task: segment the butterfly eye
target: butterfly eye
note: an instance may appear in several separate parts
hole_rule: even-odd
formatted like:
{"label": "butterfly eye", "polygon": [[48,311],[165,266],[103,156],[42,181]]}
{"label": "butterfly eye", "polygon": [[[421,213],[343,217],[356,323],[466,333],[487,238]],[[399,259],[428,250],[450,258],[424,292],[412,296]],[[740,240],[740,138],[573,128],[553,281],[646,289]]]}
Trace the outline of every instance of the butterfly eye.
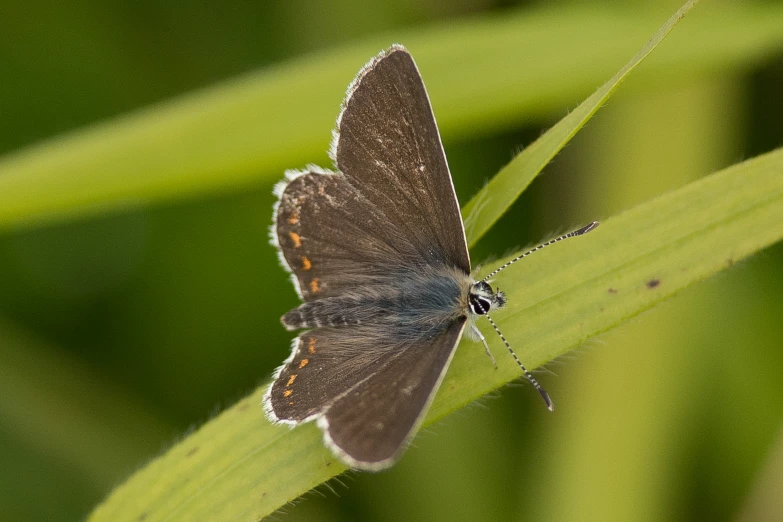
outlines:
{"label": "butterfly eye", "polygon": [[470,295],[470,307],[472,312],[477,315],[486,315],[490,310],[491,306],[491,302],[487,299],[474,295]]}

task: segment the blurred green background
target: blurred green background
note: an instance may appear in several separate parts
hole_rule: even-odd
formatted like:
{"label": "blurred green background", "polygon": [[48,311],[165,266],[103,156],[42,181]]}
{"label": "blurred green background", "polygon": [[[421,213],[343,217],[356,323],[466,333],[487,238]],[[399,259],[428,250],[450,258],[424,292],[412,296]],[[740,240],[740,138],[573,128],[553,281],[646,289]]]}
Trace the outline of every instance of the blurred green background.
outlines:
{"label": "blurred green background", "polygon": [[[0,520],[80,520],[119,482],[201,422],[261,384],[287,355],[290,337],[277,318],[298,301],[266,238],[272,206],[271,185],[283,175],[275,164],[231,189],[95,211],[88,217],[0,229]],[[539,376],[557,402],[557,414],[549,414],[528,386],[509,386],[422,432],[398,466],[381,475],[347,474],[280,511],[281,520],[783,520],[783,247],[776,245],[553,362]],[[516,2],[503,0],[296,1],[191,3],[186,7],[150,1],[114,5],[86,0],[59,3],[7,1],[0,8],[0,154],[11,156],[35,143],[261,69],[336,48],[379,49],[480,20],[484,31],[515,18],[545,35],[560,32],[559,19],[591,35],[600,30],[615,55],[605,72],[596,73],[588,63],[563,75],[550,96],[475,124],[447,114],[443,138],[460,200],[464,202],[510,158],[613,74],[680,5],[662,1],[641,11],[623,2],[598,2],[576,9],[568,2]],[[783,28],[778,36],[739,49],[734,57],[699,68],[640,68],[471,253],[475,263],[589,221],[612,215],[710,172],[783,145]],[[667,53],[697,52],[713,35],[697,30],[724,2],[701,4],[648,61],[664,60]],[[752,38],[754,20],[783,15],[783,3],[735,3],[738,42]],[[312,162],[327,166],[331,125],[302,129],[319,139],[318,153],[306,149],[289,168]],[[545,77],[552,47],[532,46],[517,52],[538,58],[530,77]],[[566,51],[580,52],[581,34],[569,29]],[[336,118],[341,95],[330,86]],[[438,89],[429,89],[438,117]],[[428,68],[419,62],[426,83]]]}

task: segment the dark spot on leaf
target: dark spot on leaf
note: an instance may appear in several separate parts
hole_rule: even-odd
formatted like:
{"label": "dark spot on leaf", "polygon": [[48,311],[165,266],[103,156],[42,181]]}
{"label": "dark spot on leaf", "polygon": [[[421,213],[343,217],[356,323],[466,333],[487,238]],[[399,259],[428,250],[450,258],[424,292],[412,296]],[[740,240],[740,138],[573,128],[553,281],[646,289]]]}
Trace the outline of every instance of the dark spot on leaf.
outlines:
{"label": "dark spot on leaf", "polygon": [[617,289],[613,288],[609,288],[608,291],[611,294],[615,294],[619,291]]}
{"label": "dark spot on leaf", "polygon": [[148,514],[147,512],[143,512],[138,518],[139,521],[143,521],[147,518]]}
{"label": "dark spot on leaf", "polygon": [[659,286],[660,284],[660,280],[658,279],[651,279],[646,284],[648,288],[653,289]]}
{"label": "dark spot on leaf", "polygon": [[200,447],[196,446],[192,448],[186,453],[185,458],[190,457],[196,453],[200,449],[198,448]]}

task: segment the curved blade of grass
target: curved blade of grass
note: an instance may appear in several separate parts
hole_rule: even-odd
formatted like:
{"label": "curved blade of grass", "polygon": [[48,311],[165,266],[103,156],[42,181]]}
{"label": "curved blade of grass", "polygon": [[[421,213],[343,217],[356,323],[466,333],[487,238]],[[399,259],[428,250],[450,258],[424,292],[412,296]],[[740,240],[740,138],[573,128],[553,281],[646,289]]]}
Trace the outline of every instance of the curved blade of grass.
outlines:
{"label": "curved blade of grass", "polygon": [[[520,356],[531,368],[550,361],[588,339],[617,325],[661,301],[783,238],[783,148],[706,177],[608,220],[588,236],[571,240],[567,246],[552,246],[499,275],[498,284],[508,293],[509,305],[495,318]],[[320,432],[312,423],[293,429],[270,425],[263,417],[261,402],[263,387],[205,425],[121,485],[91,516],[92,521],[159,520],[256,520],[275,511],[293,499],[346,469],[322,445]],[[427,419],[426,425],[516,378],[520,372],[495,336],[487,336],[500,367],[495,371],[480,346],[467,343],[460,347]]]}
{"label": "curved blade of grass", "polygon": [[520,153],[466,204],[464,210],[466,233],[469,246],[473,246],[506,211],[534,179],[554,157],[587,122],[616,90],[629,73],[646,58],[680,21],[696,4],[699,0],[689,0],[673,15],[631,59],[625,66],[573,111]]}
{"label": "curved blade of grass", "polygon": [[[325,161],[330,132],[348,81],[367,59],[394,41],[405,43],[416,56],[431,96],[445,140],[511,127],[523,119],[540,118],[580,98],[614,72],[658,18],[656,11],[561,5],[553,8],[470,18],[463,21],[377,36],[359,45],[314,54],[172,100],[108,122],[39,144],[0,158],[0,229],[90,216],[136,206],[238,189],[251,185],[278,181],[284,169]],[[685,71],[690,76],[752,65],[782,46],[782,6],[753,3],[726,3],[699,12],[699,23],[676,35],[688,41],[657,55],[637,78],[655,85]],[[524,52],[539,48],[546,52]]]}

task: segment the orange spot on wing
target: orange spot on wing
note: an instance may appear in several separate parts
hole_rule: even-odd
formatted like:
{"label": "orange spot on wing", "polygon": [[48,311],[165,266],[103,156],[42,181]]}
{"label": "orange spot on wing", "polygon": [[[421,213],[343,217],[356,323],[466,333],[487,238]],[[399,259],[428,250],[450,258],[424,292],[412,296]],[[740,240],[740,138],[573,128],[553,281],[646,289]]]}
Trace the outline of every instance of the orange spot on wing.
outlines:
{"label": "orange spot on wing", "polygon": [[308,353],[311,354],[315,354],[316,352],[315,347],[316,343],[316,339],[314,338],[310,338],[308,344]]}
{"label": "orange spot on wing", "polygon": [[296,374],[292,374],[289,378],[288,382],[287,382],[286,386],[291,386],[295,380],[297,376]]}
{"label": "orange spot on wing", "polygon": [[283,395],[287,398],[288,397],[292,394],[292,390],[286,390]]}
{"label": "orange spot on wing", "polygon": [[303,270],[308,271],[310,270],[312,265],[310,261],[306,256],[302,256],[302,266]]}
{"label": "orange spot on wing", "polygon": [[288,219],[288,223],[293,225],[298,223],[299,221],[298,215],[296,213],[292,213],[290,217]]}
{"label": "orange spot on wing", "polygon": [[317,278],[313,278],[310,283],[310,287],[311,293],[316,294],[320,291],[319,283],[319,279]]}
{"label": "orange spot on wing", "polygon": [[301,247],[301,238],[298,233],[293,232],[289,232],[289,236],[291,240],[292,240],[294,244],[294,248],[298,248]]}
{"label": "orange spot on wing", "polygon": [[299,370],[300,369],[306,366],[309,362],[309,360],[308,359],[304,359],[300,362],[299,366]]}

